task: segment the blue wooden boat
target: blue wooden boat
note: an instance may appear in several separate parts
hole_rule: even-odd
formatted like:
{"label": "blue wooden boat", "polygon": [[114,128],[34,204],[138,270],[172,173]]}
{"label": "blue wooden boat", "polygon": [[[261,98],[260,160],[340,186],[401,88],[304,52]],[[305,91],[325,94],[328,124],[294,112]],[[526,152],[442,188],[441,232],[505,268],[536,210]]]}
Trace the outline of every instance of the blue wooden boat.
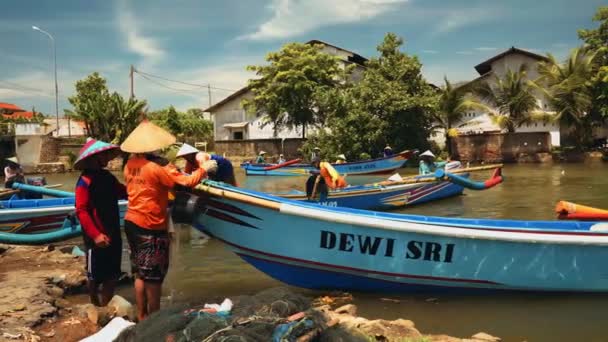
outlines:
{"label": "blue wooden boat", "polygon": [[[222,241],[244,260],[270,276],[291,285],[307,288],[389,292],[468,290],[477,292],[491,290],[589,292],[608,292],[608,279],[602,270],[604,261],[608,258],[608,222],[528,221],[493,219],[448,218],[388,213],[329,207],[287,199],[213,182],[206,181],[203,185],[197,187],[194,196],[199,195],[197,208],[189,218],[181,203],[176,209],[175,219],[192,222],[194,226]],[[190,201],[198,200],[189,196]]]}
{"label": "blue wooden boat", "polygon": [[[339,164],[331,164],[340,174],[357,175],[382,174],[390,173],[404,166],[413,153],[412,151],[405,151],[392,156],[381,158],[362,161]],[[262,164],[241,164],[241,167],[245,170],[247,175],[272,176],[302,176],[310,174],[315,169],[309,164],[296,164],[274,169],[272,165]]]}
{"label": "blue wooden boat", "polygon": [[[18,199],[14,200],[0,201],[0,243],[21,244],[42,244],[64,240],[81,235],[81,228],[74,214],[74,196],[64,198],[54,198],[30,200],[24,200]],[[119,206],[122,220],[126,211],[127,201],[120,201]]]}
{"label": "blue wooden boat", "polygon": [[[410,206],[460,195],[463,193],[464,186],[445,180],[435,180],[434,176],[427,177],[418,177],[419,183],[389,185],[391,183],[353,186],[329,192],[326,197],[322,197],[316,200],[309,200],[305,192],[293,190],[285,194],[276,194],[277,196],[294,200],[316,203],[324,206],[341,207],[370,210],[388,210],[406,206]],[[468,177],[468,173],[462,177]]]}

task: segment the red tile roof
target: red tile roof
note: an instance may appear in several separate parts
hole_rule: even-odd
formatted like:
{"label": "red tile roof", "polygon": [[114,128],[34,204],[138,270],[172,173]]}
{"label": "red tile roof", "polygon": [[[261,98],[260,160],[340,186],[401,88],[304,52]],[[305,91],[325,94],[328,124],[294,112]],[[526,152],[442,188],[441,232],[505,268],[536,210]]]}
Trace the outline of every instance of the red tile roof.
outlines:
{"label": "red tile roof", "polygon": [[4,109],[16,111],[23,111],[25,110],[13,104],[8,103],[4,103],[0,102],[0,109]]}
{"label": "red tile roof", "polygon": [[19,119],[17,118],[31,119],[34,117],[34,113],[30,111],[16,111],[11,114],[2,114],[2,117],[6,119]]}

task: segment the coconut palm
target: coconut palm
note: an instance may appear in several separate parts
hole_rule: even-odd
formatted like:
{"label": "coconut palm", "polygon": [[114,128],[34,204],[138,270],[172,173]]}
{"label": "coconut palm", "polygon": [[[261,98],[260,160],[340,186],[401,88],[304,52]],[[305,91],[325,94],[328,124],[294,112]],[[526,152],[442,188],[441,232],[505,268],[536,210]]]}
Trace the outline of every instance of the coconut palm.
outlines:
{"label": "coconut palm", "polygon": [[540,77],[533,82],[534,87],[543,93],[551,107],[555,112],[554,118],[564,127],[572,127],[572,137],[580,147],[584,142],[590,138],[592,119],[589,115],[593,102],[592,86],[589,80],[595,75],[596,69],[594,62],[595,54],[591,52],[577,48],[572,50],[568,58],[564,63],[560,63],[549,53],[547,61],[539,63],[538,70]]}
{"label": "coconut palm", "polygon": [[438,107],[436,112],[432,114],[433,125],[431,128],[434,130],[440,129],[444,131],[447,151],[451,153],[450,138],[457,135],[454,127],[468,111],[478,109],[487,111],[491,110],[486,106],[471,96],[471,88],[467,85],[456,87],[444,76],[445,86],[439,89]]}
{"label": "coconut palm", "polygon": [[144,100],[139,100],[134,97],[130,97],[129,99],[125,99],[118,93],[115,92],[110,95],[110,111],[113,123],[113,127],[112,128],[114,136],[112,142],[117,143],[122,143],[126,138],[137,126],[141,122],[142,113],[146,110],[147,102]]}
{"label": "coconut palm", "polygon": [[527,80],[527,67],[523,64],[517,71],[508,70],[503,78],[496,76],[489,82],[478,81],[474,86],[474,91],[476,95],[480,97],[483,102],[497,109],[488,112],[493,121],[502,128],[506,128],[510,132],[514,132],[516,128],[536,120],[540,110],[537,99],[534,95],[534,88]]}

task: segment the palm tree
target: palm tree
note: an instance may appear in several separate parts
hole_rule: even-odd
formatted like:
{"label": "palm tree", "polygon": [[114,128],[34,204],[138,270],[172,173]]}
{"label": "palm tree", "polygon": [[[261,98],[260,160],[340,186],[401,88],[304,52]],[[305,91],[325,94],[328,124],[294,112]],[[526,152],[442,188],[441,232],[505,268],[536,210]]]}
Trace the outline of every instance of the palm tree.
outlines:
{"label": "palm tree", "polygon": [[593,121],[589,114],[593,104],[592,84],[588,81],[595,75],[596,67],[594,63],[595,53],[576,48],[572,50],[567,60],[563,63],[559,63],[552,55],[548,54],[548,61],[539,63],[538,70],[540,77],[533,82],[534,87],[543,93],[551,107],[555,112],[554,119],[559,122],[562,127],[573,127],[572,136],[579,147],[590,138]]}
{"label": "palm tree", "polygon": [[113,138],[112,142],[118,144],[123,142],[126,138],[137,126],[141,122],[142,115],[146,108],[147,104],[145,100],[139,100],[134,97],[130,97],[127,101],[118,93],[114,92],[110,97],[109,111],[112,118],[113,125]]}
{"label": "palm tree", "polygon": [[497,109],[497,111],[490,111],[490,116],[494,122],[502,128],[506,128],[510,132],[514,132],[516,128],[536,120],[535,114],[538,114],[539,106],[533,92],[534,88],[527,80],[527,68],[523,63],[518,71],[507,70],[507,72],[503,78],[494,75],[493,82],[479,82],[474,87],[474,92],[481,98],[483,102]]}
{"label": "palm tree", "polygon": [[444,76],[445,86],[439,89],[438,107],[437,111],[432,114],[433,125],[430,129],[434,130],[441,129],[445,132],[445,142],[448,153],[451,153],[450,138],[456,135],[453,128],[462,118],[468,111],[478,109],[489,111],[490,109],[485,105],[473,98],[470,93],[472,89],[467,85],[456,87]]}

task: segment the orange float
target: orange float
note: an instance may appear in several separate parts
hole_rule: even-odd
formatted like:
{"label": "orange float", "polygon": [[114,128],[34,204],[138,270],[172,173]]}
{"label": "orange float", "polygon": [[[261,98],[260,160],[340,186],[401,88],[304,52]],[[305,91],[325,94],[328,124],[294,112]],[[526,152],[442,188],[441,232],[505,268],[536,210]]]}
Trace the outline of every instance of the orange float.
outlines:
{"label": "orange float", "polygon": [[570,202],[565,201],[561,201],[557,203],[555,210],[558,215],[558,219],[565,220],[608,220],[608,210],[599,209]]}

